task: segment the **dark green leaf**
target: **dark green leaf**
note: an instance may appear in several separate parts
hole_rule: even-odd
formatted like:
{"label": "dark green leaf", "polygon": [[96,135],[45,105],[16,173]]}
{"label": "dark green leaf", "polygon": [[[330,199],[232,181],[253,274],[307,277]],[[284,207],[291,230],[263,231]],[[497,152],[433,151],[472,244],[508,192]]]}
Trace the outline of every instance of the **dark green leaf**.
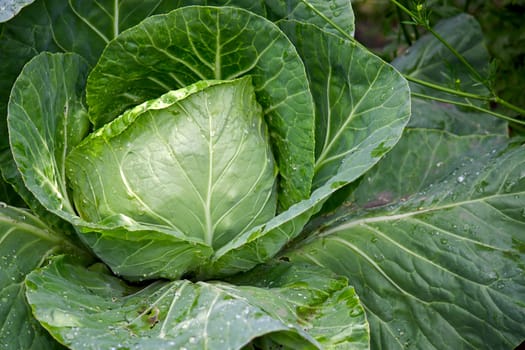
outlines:
{"label": "dark green leaf", "polygon": [[9,150],[5,150],[2,152],[0,152],[0,202],[2,202],[13,206],[22,207],[26,206],[22,199],[17,193],[11,184],[8,180],[8,176],[6,167],[12,162],[12,158],[11,154]]}
{"label": "dark green leaf", "polygon": [[46,209],[39,201],[32,192],[26,188],[20,173],[10,151],[8,149],[0,155],[0,166],[6,185],[10,187],[11,192],[8,192],[8,199],[0,199],[0,200],[12,206],[27,207],[41,220],[46,223],[49,227],[55,231],[66,233],[72,232],[72,226],[66,221]]}
{"label": "dark green leaf", "polygon": [[349,38],[353,36],[354,32],[354,15],[350,0],[329,0],[331,1],[322,0],[265,0],[268,11],[268,17],[276,16],[278,19],[293,20],[300,22],[313,24],[326,31],[344,38]]}
{"label": "dark green leaf", "polygon": [[[286,322],[299,322],[305,330],[317,340],[325,349],[369,349],[369,341],[368,326],[359,299],[352,288],[347,287],[347,281],[343,278],[334,278],[329,271],[310,264],[293,264],[280,262],[259,266],[247,273],[235,276],[227,281],[244,286],[255,286],[250,291],[254,297],[250,299],[263,309]],[[299,306],[285,317],[286,304]],[[269,287],[274,297],[266,298],[264,294]],[[259,288],[263,289],[263,294]]]}
{"label": "dark green leaf", "polygon": [[468,111],[468,113],[459,109],[455,106],[434,101],[430,101],[417,98],[412,98],[412,114],[407,127],[412,128],[422,128],[442,130],[458,135],[487,135],[491,134],[508,135],[508,125],[504,120],[485,113]]}
{"label": "dark green leaf", "polygon": [[[394,60],[392,64],[403,73],[415,78],[450,88],[481,95],[487,95],[488,91],[484,85],[473,77],[471,72],[459,61],[447,47],[431,34],[426,34],[417,41],[401,56]],[[461,14],[454,17],[440,21],[433,29],[440,35],[470,63],[481,74],[488,73],[489,55],[484,43],[481,27],[474,17],[466,14]],[[415,83],[411,83],[412,91],[426,94],[432,96],[447,98],[464,102],[464,98],[441,92]],[[479,104],[479,101],[471,100],[475,104]]]}
{"label": "dark green leaf", "polygon": [[428,190],[451,174],[456,172],[460,180],[471,174],[458,174],[458,169],[477,158],[480,153],[486,153],[505,145],[508,139],[504,136],[492,135],[475,135],[459,136],[442,131],[425,129],[406,129],[402,138],[392,151],[375,167],[364,176],[362,183],[352,194],[348,201],[355,203],[364,208],[372,208],[386,205],[406,200],[414,195]]}
{"label": "dark green leaf", "polygon": [[[314,187],[318,187],[326,183],[335,174],[346,168],[359,168],[359,176],[380,159],[398,140],[410,114],[410,97],[407,83],[393,68],[356,43],[344,40],[320,30],[317,27],[296,22],[284,22],[281,26],[294,43],[305,63],[316,107],[316,161]],[[369,151],[368,156],[356,161],[356,154],[361,154]]]}
{"label": "dark green leaf", "polygon": [[44,263],[49,256],[67,248],[67,239],[53,232],[37,218],[25,210],[7,206],[0,202],[0,348],[7,350],[20,350],[63,349],[60,345],[54,341],[32,316],[31,310],[26,301],[24,280],[27,274]]}
{"label": "dark green leaf", "polygon": [[[292,253],[286,255],[291,259],[311,261],[350,278],[362,300],[371,326],[372,346],[376,348],[401,349],[408,347],[430,349],[512,349],[525,338],[525,307],[523,300],[525,293],[525,252],[523,248],[525,241],[525,178],[524,147],[515,145],[505,148],[497,138],[474,136],[463,139],[440,132],[419,131],[414,130],[401,140],[414,148],[410,155],[405,155],[406,148],[398,145],[389,155],[384,168],[380,165],[370,180],[363,180],[355,195],[360,203],[342,209],[333,216],[319,219],[305,242]],[[376,188],[388,189],[395,175],[398,179],[392,187],[394,201],[375,203],[360,200],[359,194],[377,193]],[[436,152],[430,154],[416,151],[425,138],[429,144],[438,143]],[[447,149],[452,151],[455,144],[460,151],[471,148],[471,157],[447,155]],[[446,170],[439,181],[434,167],[441,161]],[[417,160],[417,153],[423,159],[412,166],[410,160]],[[419,189],[418,184],[428,185]]]}
{"label": "dark green leaf", "polygon": [[[259,337],[267,337],[275,343],[292,341],[295,349],[318,349],[318,342],[306,332],[312,331],[324,344],[355,344],[360,348],[367,349],[367,327],[363,312],[353,291],[344,280],[327,276],[326,272],[305,267],[300,268],[276,266],[265,271],[270,289],[246,285],[238,286],[223,282],[192,282],[185,280],[170,282],[156,282],[141,289],[127,285],[100,268],[86,268],[62,257],[54,260],[50,265],[31,274],[27,280],[27,296],[37,318],[59,341],[72,349],[115,348],[144,349],[163,348],[208,349],[239,349]],[[276,272],[285,272],[284,277]],[[254,277],[245,277],[249,281]]]}

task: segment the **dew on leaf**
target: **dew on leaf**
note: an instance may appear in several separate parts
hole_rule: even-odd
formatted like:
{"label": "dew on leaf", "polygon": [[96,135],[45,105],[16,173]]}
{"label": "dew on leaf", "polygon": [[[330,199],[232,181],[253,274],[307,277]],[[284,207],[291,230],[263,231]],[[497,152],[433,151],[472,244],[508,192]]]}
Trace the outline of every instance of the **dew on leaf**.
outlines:
{"label": "dew on leaf", "polygon": [[379,262],[383,261],[385,257],[383,256],[385,255],[379,254],[374,254],[374,259],[378,262]]}

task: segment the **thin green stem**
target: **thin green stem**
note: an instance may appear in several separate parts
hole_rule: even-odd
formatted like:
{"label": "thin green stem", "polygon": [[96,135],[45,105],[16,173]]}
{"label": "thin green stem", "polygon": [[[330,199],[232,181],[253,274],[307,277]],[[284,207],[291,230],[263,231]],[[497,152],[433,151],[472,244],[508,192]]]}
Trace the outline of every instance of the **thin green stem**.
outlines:
{"label": "thin green stem", "polygon": [[474,105],[470,103],[465,103],[448,99],[436,97],[414,92],[411,93],[412,96],[424,99],[437,101],[439,102],[451,104],[467,108],[486,113],[513,123],[521,125],[525,125],[525,121],[513,118],[496,112],[485,108]]}
{"label": "thin green stem", "polygon": [[421,85],[437,90],[451,94],[459,96],[478,100],[487,101],[493,101],[493,98],[476,94],[466,92],[449,88],[436,84],[406,75],[403,76],[408,80],[415,83]]}
{"label": "thin green stem", "polygon": [[402,4],[396,0],[391,0],[396,6],[404,12],[410,17],[414,19],[414,14],[407,8]]}
{"label": "thin green stem", "polygon": [[484,101],[489,102],[493,102],[516,112],[524,116],[525,116],[525,109],[519,107],[510,103],[503,99],[497,96],[487,96],[479,95],[449,88],[436,84],[406,75],[403,75],[406,79],[417,84],[431,88],[440,91],[462,97]]}
{"label": "thin green stem", "polygon": [[493,96],[495,97],[491,100],[494,102],[519,113],[523,116],[525,116],[525,109],[519,107],[510,103],[503,99],[497,96]]}

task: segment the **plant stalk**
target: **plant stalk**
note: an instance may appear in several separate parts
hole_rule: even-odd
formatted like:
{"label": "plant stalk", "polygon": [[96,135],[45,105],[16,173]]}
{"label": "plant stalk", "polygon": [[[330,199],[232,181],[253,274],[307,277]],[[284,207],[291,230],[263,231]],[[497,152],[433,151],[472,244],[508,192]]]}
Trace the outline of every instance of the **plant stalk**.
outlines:
{"label": "plant stalk", "polygon": [[470,103],[465,103],[448,99],[436,97],[414,92],[411,93],[412,96],[424,99],[437,101],[440,102],[459,106],[472,109],[477,111],[486,113],[507,121],[513,123],[520,125],[525,125],[525,121],[510,117],[500,113],[481,107],[474,105]]}

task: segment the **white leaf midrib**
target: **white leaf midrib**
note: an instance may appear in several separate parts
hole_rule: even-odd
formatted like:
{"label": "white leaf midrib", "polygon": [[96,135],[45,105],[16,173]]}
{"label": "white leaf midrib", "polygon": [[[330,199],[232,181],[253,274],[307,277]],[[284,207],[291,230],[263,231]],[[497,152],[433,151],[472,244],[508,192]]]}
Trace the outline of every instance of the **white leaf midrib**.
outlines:
{"label": "white leaf midrib", "polygon": [[422,214],[445,210],[472,204],[474,204],[486,202],[492,199],[510,196],[514,197],[515,196],[525,195],[525,191],[517,192],[505,194],[497,193],[489,196],[452,203],[409,212],[399,214],[376,216],[378,217],[369,217],[356,220],[346,223],[325,231],[318,236],[320,237],[325,237],[350,228],[371,223],[394,221],[403,219]]}

